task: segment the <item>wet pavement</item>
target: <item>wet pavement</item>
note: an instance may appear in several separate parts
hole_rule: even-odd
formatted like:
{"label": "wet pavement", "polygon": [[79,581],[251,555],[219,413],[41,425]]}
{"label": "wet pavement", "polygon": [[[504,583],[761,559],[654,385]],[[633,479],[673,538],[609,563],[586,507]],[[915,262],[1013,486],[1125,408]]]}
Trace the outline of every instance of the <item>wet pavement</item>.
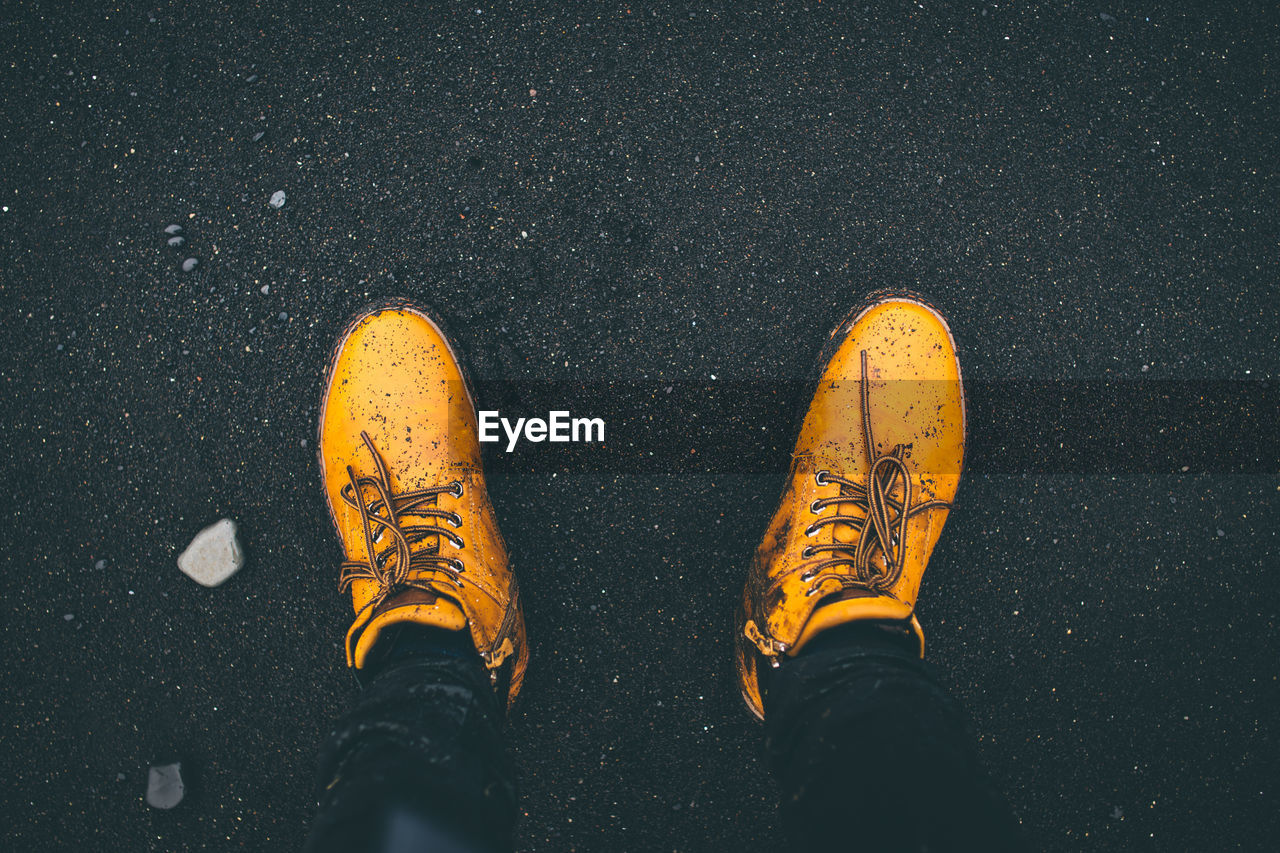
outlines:
{"label": "wet pavement", "polygon": [[[829,330],[867,290],[911,286],[948,314],[970,385],[971,464],[918,605],[933,662],[969,710],[984,759],[1039,849],[1263,849],[1276,834],[1277,566],[1278,181],[1276,15],[1261,6],[1190,13],[1080,3],[952,8],[923,3],[848,7],[812,1],[720,11],[619,4],[599,12],[473,3],[442,12],[245,9],[206,4],[70,15],[21,6],[5,16],[0,209],[7,546],[2,560],[4,849],[297,849],[309,824],[316,745],[356,691],[339,652],[348,612],[336,589],[338,553],[318,486],[313,424],[327,351],[350,314],[375,297],[411,295],[445,315],[487,399],[506,414],[544,416],[551,406],[607,419],[605,445],[526,445],[492,459],[491,489],[526,597],[533,665],[509,730],[524,786],[521,850],[782,850],[759,736],[731,677],[731,616],[745,564],[780,489],[803,379]],[[204,589],[178,572],[175,559],[196,533],[224,516],[237,521],[246,566],[220,588]],[[184,799],[169,812],[146,807],[148,768],[180,761]]]}

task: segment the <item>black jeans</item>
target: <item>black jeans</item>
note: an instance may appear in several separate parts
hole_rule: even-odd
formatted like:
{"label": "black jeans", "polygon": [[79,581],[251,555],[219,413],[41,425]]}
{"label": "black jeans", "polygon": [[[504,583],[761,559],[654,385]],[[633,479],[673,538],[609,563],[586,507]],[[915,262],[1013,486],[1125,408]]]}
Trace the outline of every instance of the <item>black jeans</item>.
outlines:
{"label": "black jeans", "polygon": [[510,850],[517,805],[514,770],[501,729],[506,714],[479,656],[471,646],[469,634],[409,625],[392,626],[379,640],[362,680],[364,690],[354,709],[338,725],[322,748],[320,759],[320,808],[305,849],[310,853],[503,853]]}
{"label": "black jeans", "polygon": [[962,709],[942,688],[905,636],[874,623],[858,622],[828,630],[809,643],[796,658],[765,674],[765,756],[782,792],[781,815],[784,828],[797,850],[886,851],[1004,851],[1024,849],[1014,817],[982,771]]}
{"label": "black jeans", "polygon": [[[980,769],[963,714],[899,636],[874,624],[857,623],[826,631],[794,659],[764,674],[766,759],[782,790],[781,814],[786,831],[800,850],[1000,851],[1022,849],[1015,821]],[[306,849],[311,853],[456,851],[460,853],[511,851],[517,804],[513,770],[500,730],[503,713],[481,662],[464,635],[407,626],[380,642],[362,698],[329,739],[321,754],[321,806]]]}

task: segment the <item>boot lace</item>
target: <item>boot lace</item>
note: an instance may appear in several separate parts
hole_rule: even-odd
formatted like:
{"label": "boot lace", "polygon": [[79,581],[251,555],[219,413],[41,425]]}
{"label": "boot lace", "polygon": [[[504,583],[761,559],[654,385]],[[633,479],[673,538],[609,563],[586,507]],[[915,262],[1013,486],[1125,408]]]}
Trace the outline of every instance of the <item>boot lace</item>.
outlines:
{"label": "boot lace", "polygon": [[[890,588],[901,575],[906,559],[906,525],[911,516],[931,509],[951,507],[948,502],[937,499],[912,503],[912,482],[905,452],[910,445],[897,444],[891,451],[873,457],[875,446],[871,425],[867,351],[861,351],[861,404],[864,435],[870,464],[864,484],[821,470],[815,473],[815,481],[820,485],[835,483],[841,486],[840,495],[816,500],[809,506],[812,513],[819,516],[827,507],[836,506],[836,514],[821,517],[806,529],[805,535],[813,537],[825,526],[847,523],[857,534],[856,541],[807,546],[801,554],[805,559],[825,552],[830,557],[803,572],[801,581],[814,581],[805,595],[812,596],[830,579],[837,580],[844,589],[858,588],[878,593]],[[862,511],[862,516],[848,515],[842,505],[849,505]],[[902,495],[900,500],[891,496],[901,479]],[[878,554],[882,556],[883,568],[873,558]]]}
{"label": "boot lace", "polygon": [[[461,584],[459,576],[465,569],[463,560],[439,553],[445,540],[460,550],[464,544],[462,537],[449,528],[461,528],[462,520],[460,515],[437,508],[437,496],[444,494],[462,497],[463,483],[455,480],[451,484],[395,494],[392,489],[388,468],[366,431],[361,436],[375,463],[377,476],[357,476],[352,466],[346,466],[350,482],[341,489],[341,499],[359,512],[369,561],[347,560],[341,564],[339,587],[344,594],[356,580],[368,580],[377,583],[377,592],[364,609],[375,608],[394,593],[411,587],[434,593],[430,583],[434,575],[443,574],[454,584]],[[430,520],[425,524],[405,524],[405,516],[416,516]],[[417,549],[413,547],[430,537],[436,537],[435,544]],[[392,540],[379,550],[377,545],[388,537]]]}

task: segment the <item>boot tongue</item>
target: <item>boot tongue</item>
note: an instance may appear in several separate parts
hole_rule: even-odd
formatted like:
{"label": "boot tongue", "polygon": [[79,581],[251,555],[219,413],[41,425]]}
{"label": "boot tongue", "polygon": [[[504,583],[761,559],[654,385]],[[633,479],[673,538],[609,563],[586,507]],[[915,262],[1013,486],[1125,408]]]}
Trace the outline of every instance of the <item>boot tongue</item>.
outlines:
{"label": "boot tongue", "polygon": [[[457,603],[447,596],[443,596],[435,592],[417,588],[408,588],[389,597],[376,608],[373,620],[385,617],[389,618],[392,612],[407,608],[424,606],[442,608],[442,612],[447,612],[451,609],[456,611],[465,622],[465,615]],[[445,628],[455,629],[447,625],[438,625]],[[397,619],[393,621],[405,621],[402,619]]]}
{"label": "boot tongue", "polygon": [[443,537],[437,533],[429,532],[447,525],[447,521],[438,517],[421,514],[420,510],[440,510],[439,495],[432,495],[425,503],[414,508],[397,512],[396,520],[401,529],[408,527],[423,528],[426,535],[410,547],[410,551],[438,555],[442,552]]}
{"label": "boot tongue", "polygon": [[380,604],[372,617],[361,629],[352,652],[352,663],[358,669],[363,667],[382,632],[393,625],[405,622],[458,631],[467,628],[467,617],[458,603],[447,597],[412,587],[397,594]]}
{"label": "boot tongue", "polygon": [[[843,522],[831,525],[832,544],[846,546],[848,555],[852,555],[856,548],[860,537],[859,531],[853,525]],[[827,511],[837,511],[841,515],[857,517],[866,517],[867,511],[863,505],[866,501],[858,502],[849,501],[838,504],[835,508]],[[841,497],[848,497],[848,489],[841,486]]]}
{"label": "boot tongue", "polygon": [[[868,536],[875,536],[869,517],[869,499],[865,498],[855,503],[854,501],[838,504],[840,515],[849,515],[866,519],[861,532],[851,524],[842,522],[831,525],[832,543],[848,547],[846,553],[852,555],[857,549],[860,540]],[[888,572],[887,558],[883,548],[877,545],[869,556],[869,564],[875,574]],[[902,484],[900,479],[888,493],[891,497],[901,500],[903,493]],[[842,496],[848,497],[849,490],[842,486],[841,491]],[[891,512],[891,517],[896,518],[896,514]]]}

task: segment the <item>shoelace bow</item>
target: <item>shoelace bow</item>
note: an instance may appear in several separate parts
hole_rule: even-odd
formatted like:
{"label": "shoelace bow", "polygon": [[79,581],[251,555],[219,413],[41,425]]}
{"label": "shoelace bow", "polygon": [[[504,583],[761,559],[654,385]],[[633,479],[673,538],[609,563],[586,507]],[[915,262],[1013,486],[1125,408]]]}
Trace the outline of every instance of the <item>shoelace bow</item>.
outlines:
{"label": "shoelace bow", "polygon": [[[859,535],[857,542],[807,546],[801,554],[805,559],[822,552],[831,553],[830,558],[807,570],[801,576],[802,581],[814,581],[806,595],[813,596],[828,579],[837,579],[844,588],[861,588],[879,592],[891,587],[902,573],[906,557],[906,524],[912,516],[930,509],[951,506],[948,502],[934,499],[912,505],[912,484],[909,467],[903,457],[907,446],[898,443],[890,452],[872,457],[875,447],[871,423],[867,351],[861,351],[861,403],[864,435],[870,464],[865,485],[824,471],[814,474],[817,484],[837,483],[841,486],[841,495],[814,500],[809,509],[816,515],[830,505],[851,504],[863,511],[863,517],[839,514],[821,518],[805,530],[806,535],[813,536],[822,527],[841,523],[851,525]],[[881,569],[871,560],[878,549],[883,554],[885,569]],[[903,485],[902,500],[891,497],[900,477]],[[852,574],[827,570],[846,566],[853,570]]]}
{"label": "shoelace bow", "polygon": [[[375,463],[378,476],[358,477],[351,465],[346,466],[350,482],[342,487],[341,499],[360,513],[369,561],[347,560],[341,564],[339,587],[345,593],[356,580],[372,580],[378,585],[378,591],[365,608],[374,608],[395,592],[410,588],[432,591],[429,581],[433,573],[444,572],[454,583],[465,569],[462,560],[439,554],[441,540],[447,540],[459,548],[463,546],[462,538],[447,527],[461,527],[461,517],[432,505],[440,494],[462,495],[462,482],[396,494],[392,490],[389,471],[367,432],[362,431],[361,436]],[[443,520],[444,524],[405,525],[401,520],[407,515]],[[431,536],[438,537],[436,547],[413,550],[412,546]],[[393,542],[378,553],[375,545],[386,535],[391,535]],[[372,500],[365,501],[366,489],[373,489]]]}

